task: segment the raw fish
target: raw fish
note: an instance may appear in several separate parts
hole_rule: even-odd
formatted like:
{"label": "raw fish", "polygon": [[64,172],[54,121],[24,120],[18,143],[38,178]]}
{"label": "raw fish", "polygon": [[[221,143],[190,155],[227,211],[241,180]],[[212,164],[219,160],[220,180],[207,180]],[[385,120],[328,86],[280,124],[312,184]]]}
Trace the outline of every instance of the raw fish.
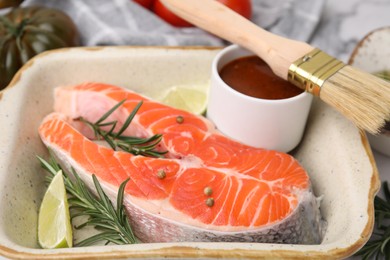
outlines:
{"label": "raw fish", "polygon": [[[170,107],[128,90],[115,86],[99,83],[86,83],[75,86],[57,88],[55,94],[55,111],[44,119],[39,129],[39,133],[45,145],[53,151],[63,167],[69,170],[73,167],[86,183],[93,187],[90,175],[95,174],[110,197],[114,200],[119,186],[125,179],[130,178],[125,190],[125,204],[132,226],[137,237],[144,242],[209,241],[263,242],[274,243],[313,244],[321,242],[324,223],[321,218],[318,199],[313,194],[308,174],[295,158],[288,154],[246,146],[228,138],[219,133],[210,121],[203,117]],[[164,135],[158,149],[168,151],[164,158],[153,158],[116,151],[87,138],[94,138],[91,130],[76,119],[82,116],[93,123],[124,98],[126,102],[106,120],[117,120],[121,126],[135,106],[142,100],[143,104],[129,127],[124,134],[144,137],[159,134]],[[164,171],[165,179],[158,176],[158,171]]]}

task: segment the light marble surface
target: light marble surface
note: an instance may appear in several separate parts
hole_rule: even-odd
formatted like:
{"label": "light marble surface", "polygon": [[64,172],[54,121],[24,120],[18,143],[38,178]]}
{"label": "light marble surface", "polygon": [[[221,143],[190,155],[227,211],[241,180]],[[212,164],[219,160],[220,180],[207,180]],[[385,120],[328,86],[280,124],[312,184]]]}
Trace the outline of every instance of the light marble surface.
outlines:
{"label": "light marble surface", "polygon": [[390,0],[327,0],[323,11],[323,15],[320,22],[311,39],[310,43],[315,46],[344,61],[347,61],[352,51],[360,39],[361,39],[371,30],[385,26],[390,26]]}
{"label": "light marble surface", "polygon": [[[370,31],[377,28],[390,25],[390,0],[327,0],[325,5],[320,23],[314,32],[309,42],[313,45],[344,61],[347,61],[354,48],[360,39]],[[390,181],[390,158],[378,153],[374,151],[374,155],[381,178]],[[0,260],[6,259],[0,256]]]}

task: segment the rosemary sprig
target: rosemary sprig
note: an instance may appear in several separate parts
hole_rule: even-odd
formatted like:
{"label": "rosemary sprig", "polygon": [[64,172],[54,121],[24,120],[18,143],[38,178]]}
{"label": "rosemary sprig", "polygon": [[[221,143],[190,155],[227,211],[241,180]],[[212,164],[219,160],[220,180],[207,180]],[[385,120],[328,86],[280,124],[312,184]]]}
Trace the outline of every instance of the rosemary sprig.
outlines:
{"label": "rosemary sprig", "polygon": [[381,71],[376,73],[375,74],[375,75],[384,79],[385,80],[390,81],[390,71]]}
{"label": "rosemary sprig", "polygon": [[[102,138],[109,144],[112,149],[116,150],[119,148],[127,152],[131,153],[135,155],[142,155],[152,157],[162,157],[168,151],[160,151],[156,150],[156,146],[158,145],[162,138],[162,134],[157,134],[152,136],[148,138],[143,138],[121,135],[128,127],[141,106],[143,102],[141,100],[136,106],[128,117],[123,125],[118,132],[113,132],[117,124],[117,121],[104,122],[111,114],[123,104],[127,100],[122,100],[107,112],[98,120],[94,123],[91,122],[82,117],[77,119],[86,124],[93,130],[95,137],[99,140]],[[103,130],[102,127],[109,127],[108,131]]]}
{"label": "rosemary sprig", "polygon": [[[69,196],[68,201],[72,219],[82,216],[87,216],[87,220],[82,224],[74,228],[79,229],[88,226],[92,226],[101,232],[77,243],[76,246],[88,246],[101,241],[106,241],[106,244],[110,243],[119,244],[133,244],[137,242],[127,218],[123,204],[124,189],[129,179],[125,180],[120,186],[117,194],[116,209],[114,207],[108,197],[102,189],[100,184],[96,176],[92,175],[93,180],[97,195],[93,195],[91,191],[86,186],[74,169],[72,169],[74,180],[71,179],[67,173],[63,170],[65,188]],[[62,169],[52,155],[48,162],[37,156],[43,168],[51,174],[47,177],[47,181],[50,181],[58,171]]]}
{"label": "rosemary sprig", "polygon": [[390,190],[387,182],[386,181],[382,184],[385,197],[385,199],[383,199],[378,196],[376,196],[374,200],[375,216],[375,230],[372,235],[370,239],[364,246],[356,255],[361,255],[363,260],[375,258],[376,259],[390,259]]}

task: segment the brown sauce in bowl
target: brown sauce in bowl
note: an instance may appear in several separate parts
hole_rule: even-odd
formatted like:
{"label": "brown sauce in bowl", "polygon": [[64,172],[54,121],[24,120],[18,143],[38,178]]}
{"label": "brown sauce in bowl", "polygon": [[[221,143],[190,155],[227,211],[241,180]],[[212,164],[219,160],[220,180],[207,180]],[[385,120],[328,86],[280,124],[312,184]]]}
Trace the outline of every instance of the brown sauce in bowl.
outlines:
{"label": "brown sauce in bowl", "polygon": [[266,99],[284,99],[293,97],[302,93],[304,91],[275,75],[267,64],[257,56],[248,56],[236,59],[226,64],[219,73],[223,81],[232,88],[239,92],[252,97]]}

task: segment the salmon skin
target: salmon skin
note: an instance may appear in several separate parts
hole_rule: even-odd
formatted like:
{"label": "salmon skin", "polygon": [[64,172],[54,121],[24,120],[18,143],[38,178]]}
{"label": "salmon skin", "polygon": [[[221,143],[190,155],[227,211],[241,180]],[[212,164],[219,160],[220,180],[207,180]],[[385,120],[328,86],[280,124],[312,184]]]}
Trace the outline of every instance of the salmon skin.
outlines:
{"label": "salmon skin", "polygon": [[[99,83],[85,83],[80,85],[56,88],[55,93],[55,112],[45,117],[39,128],[39,134],[44,144],[53,151],[57,159],[66,170],[75,169],[86,184],[93,188],[92,174],[96,175],[110,198],[115,201],[118,187],[125,179],[130,178],[125,190],[124,203],[135,234],[142,242],[216,241],[257,242],[303,244],[321,243],[324,227],[319,208],[319,201],[313,194],[309,177],[304,168],[290,155],[275,151],[255,148],[238,143],[220,134],[206,118],[161,104],[131,91],[115,86]],[[163,135],[159,149],[168,151],[164,158],[154,158],[130,154],[123,151],[115,151],[88,138],[94,138],[89,129],[75,119],[82,117],[93,123],[120,101],[126,100],[107,120],[117,120],[119,128],[137,104],[142,100],[143,104],[124,134],[143,137],[159,134]],[[165,174],[164,178],[157,176],[162,170]]]}

